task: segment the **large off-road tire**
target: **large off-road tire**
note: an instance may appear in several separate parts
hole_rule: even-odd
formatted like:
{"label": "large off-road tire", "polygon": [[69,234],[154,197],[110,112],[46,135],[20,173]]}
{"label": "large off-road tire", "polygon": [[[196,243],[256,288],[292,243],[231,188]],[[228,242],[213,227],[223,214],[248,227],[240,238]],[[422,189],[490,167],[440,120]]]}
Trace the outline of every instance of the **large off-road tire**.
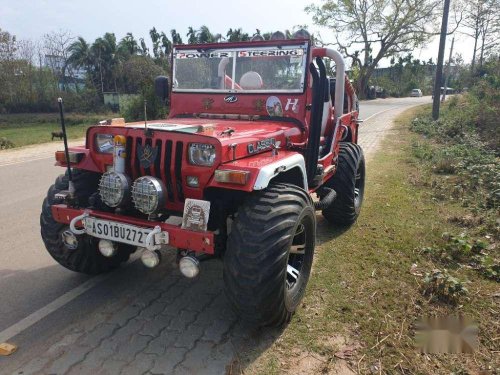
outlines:
{"label": "large off-road tire", "polygon": [[[118,250],[114,256],[110,258],[105,257],[98,251],[98,240],[85,234],[76,236],[78,240],[78,245],[76,249],[68,249],[62,240],[62,233],[70,228],[67,225],[56,222],[52,216],[51,205],[56,203],[54,197],[59,191],[68,189],[68,180],[67,175],[60,175],[49,189],[42,206],[42,212],[40,216],[41,235],[46,248],[50,255],[61,265],[73,271],[88,274],[97,274],[107,272],[117,267],[123,262],[127,261],[130,255],[135,250],[131,246],[119,244]],[[81,207],[86,207],[88,204],[88,199],[96,190],[99,178],[98,174],[86,171],[73,170],[73,178],[75,189],[75,193]]]}
{"label": "large off-road tire", "polygon": [[261,326],[279,326],[289,321],[304,295],[312,264],[315,243],[316,219],[312,201],[307,192],[296,186],[283,183],[270,184],[268,188],[250,195],[239,209],[231,227],[224,259],[224,278],[226,295],[241,318],[251,324]]}
{"label": "large off-road tire", "polygon": [[353,224],[359,216],[363,200],[365,181],[365,161],[363,152],[360,146],[356,144],[348,142],[344,142],[340,144],[340,149],[338,163],[338,168],[334,176],[327,182],[326,186],[334,189],[337,194],[337,198],[326,208],[322,212],[323,216],[330,222],[335,225],[345,227]]}

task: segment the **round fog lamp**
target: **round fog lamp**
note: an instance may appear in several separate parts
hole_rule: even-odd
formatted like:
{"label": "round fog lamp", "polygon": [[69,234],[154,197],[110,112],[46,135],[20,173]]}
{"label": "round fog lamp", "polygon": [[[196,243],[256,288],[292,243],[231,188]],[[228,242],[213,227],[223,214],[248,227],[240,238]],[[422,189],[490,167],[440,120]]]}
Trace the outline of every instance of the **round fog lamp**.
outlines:
{"label": "round fog lamp", "polygon": [[191,256],[185,256],[180,259],[179,263],[179,267],[180,271],[185,277],[192,278],[196,277],[199,273],[199,260]]}
{"label": "round fog lamp", "polygon": [[132,188],[132,198],[136,209],[145,214],[152,214],[164,207],[166,189],[163,183],[160,179],[150,176],[143,176],[134,181]]}
{"label": "round fog lamp", "polygon": [[99,184],[99,194],[102,200],[107,206],[112,207],[116,207],[121,206],[125,204],[129,201],[130,193],[130,179],[122,173],[115,172],[113,169],[104,173],[101,177]]}
{"label": "round fog lamp", "polygon": [[141,260],[144,265],[145,266],[149,268],[153,268],[157,266],[160,262],[160,255],[159,251],[152,251],[145,249],[142,254],[141,256]]}
{"label": "round fog lamp", "polygon": [[111,257],[115,255],[117,249],[115,245],[112,241],[101,239],[98,244],[98,247],[101,254],[106,257]]}

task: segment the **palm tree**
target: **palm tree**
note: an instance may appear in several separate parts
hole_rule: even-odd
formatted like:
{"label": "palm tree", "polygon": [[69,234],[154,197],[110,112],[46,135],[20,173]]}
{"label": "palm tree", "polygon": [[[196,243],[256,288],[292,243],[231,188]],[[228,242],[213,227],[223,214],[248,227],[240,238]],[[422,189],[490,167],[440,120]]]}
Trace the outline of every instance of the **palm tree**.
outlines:
{"label": "palm tree", "polygon": [[186,35],[188,38],[188,44],[196,44],[198,41],[197,35],[197,31],[193,29],[194,28],[190,26],[188,29],[188,33]]}
{"label": "palm tree", "polygon": [[108,90],[111,86],[110,83],[114,81],[114,88],[116,92],[116,85],[115,70],[119,62],[120,57],[117,51],[116,37],[114,33],[106,33],[103,37],[97,38],[91,47],[91,51],[94,57],[95,62],[98,68],[101,82],[101,92],[104,93],[105,83]]}
{"label": "palm tree", "polygon": [[162,32],[161,35],[161,42],[163,49],[163,57],[168,56],[169,56],[172,50],[172,43],[168,38],[164,32]]}
{"label": "palm tree", "polygon": [[78,37],[76,41],[71,44],[68,49],[69,57],[68,56],[67,64],[71,65],[76,68],[82,68],[85,70],[87,78],[92,84],[95,88],[98,81],[95,76],[95,72],[94,57],[90,46],[83,37]]}
{"label": "palm tree", "polygon": [[118,51],[123,54],[133,55],[137,54],[139,50],[139,46],[132,33],[128,32],[124,38],[122,38],[118,45]]}
{"label": "palm tree", "polygon": [[140,44],[140,51],[143,56],[149,56],[149,49],[148,49],[146,44],[144,38],[140,38],[139,40]]}
{"label": "palm tree", "polygon": [[155,27],[153,27],[150,31],[150,35],[153,45],[153,54],[155,58],[159,58],[159,49],[160,39],[160,35],[157,31]]}
{"label": "palm tree", "polygon": [[250,38],[248,34],[243,32],[241,28],[235,29],[230,28],[226,35],[229,42],[231,42],[248,41]]}
{"label": "palm tree", "polygon": [[213,43],[215,40],[213,35],[210,31],[207,26],[203,25],[204,26],[201,26],[199,31],[197,35],[198,43]]}
{"label": "palm tree", "polygon": [[85,40],[83,37],[78,37],[76,41],[71,44],[68,49],[69,54],[68,63],[76,67],[82,67],[89,71],[92,64],[92,58],[89,44]]}
{"label": "palm tree", "polygon": [[171,33],[172,42],[174,45],[183,44],[182,38],[181,37],[179,33],[178,34],[174,28],[173,30],[172,28]]}

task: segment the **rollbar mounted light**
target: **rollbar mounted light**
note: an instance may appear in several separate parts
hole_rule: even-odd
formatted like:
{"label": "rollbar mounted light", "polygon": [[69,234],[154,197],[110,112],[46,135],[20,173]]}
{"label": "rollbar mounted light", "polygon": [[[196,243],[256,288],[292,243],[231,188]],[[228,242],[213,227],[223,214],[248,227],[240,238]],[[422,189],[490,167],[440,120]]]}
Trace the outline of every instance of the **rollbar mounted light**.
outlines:
{"label": "rollbar mounted light", "polygon": [[63,100],[60,96],[58,99],[58,103],[60,115],[60,119],[63,136],[64,148],[67,167],[68,177],[68,188],[70,197],[73,198],[75,191],[72,177],[72,173],[70,163],[69,153],[65,123],[64,117]]}

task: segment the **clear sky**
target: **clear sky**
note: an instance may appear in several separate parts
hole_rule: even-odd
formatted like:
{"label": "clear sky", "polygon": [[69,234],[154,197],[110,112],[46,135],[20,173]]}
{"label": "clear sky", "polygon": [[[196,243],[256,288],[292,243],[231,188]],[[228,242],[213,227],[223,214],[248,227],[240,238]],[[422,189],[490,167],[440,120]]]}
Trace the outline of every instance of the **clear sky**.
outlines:
{"label": "clear sky", "polygon": [[[310,25],[309,29],[314,32],[320,32],[325,41],[332,41],[327,30],[313,26],[311,17],[304,12],[304,7],[312,2],[320,3],[318,0],[180,0],[27,0],[0,0],[0,28],[7,31],[21,39],[38,40],[46,33],[60,29],[69,31],[76,36],[83,36],[86,40],[91,41],[107,32],[114,32],[119,40],[128,32],[132,32],[136,38],[143,37],[149,39],[149,30],[154,26],[160,31],[164,31],[168,34],[174,27],[184,39],[189,26],[196,28],[206,24],[212,32],[224,34],[230,28],[241,28],[251,34],[258,28],[263,32],[288,29],[300,24]],[[455,51],[462,53],[467,62],[471,57],[471,40],[461,36],[455,43]],[[426,60],[433,56],[435,62],[437,58],[437,41],[420,51],[415,51],[414,56]],[[447,42],[447,51],[451,41]]]}

